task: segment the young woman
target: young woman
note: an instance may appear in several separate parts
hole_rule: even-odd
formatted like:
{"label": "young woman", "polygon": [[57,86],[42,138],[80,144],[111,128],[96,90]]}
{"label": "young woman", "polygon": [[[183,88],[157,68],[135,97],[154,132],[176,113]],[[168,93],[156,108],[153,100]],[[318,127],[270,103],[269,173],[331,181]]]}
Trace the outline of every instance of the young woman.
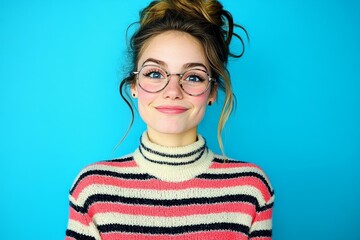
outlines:
{"label": "young woman", "polygon": [[234,56],[228,51],[234,27],[231,16],[218,1],[204,0],[162,0],[153,2],[141,12],[139,30],[132,36],[131,43],[133,55],[133,73],[124,79],[120,87],[121,97],[125,88],[129,87],[132,97],[137,99],[139,113],[147,126],[147,130],[141,135],[139,146],[133,153],[118,159],[96,163],[83,169],[77,178],[70,192],[70,217],[66,233],[67,239],[240,239],[271,239],[272,223],[273,190],[264,172],[256,165],[237,161],[215,154],[207,148],[205,139],[198,133],[197,128],[204,115],[206,108],[216,100],[218,88],[224,90],[226,96],[218,130],[219,143],[222,148],[220,133],[232,109],[233,97],[229,75],[226,66],[229,55]]}

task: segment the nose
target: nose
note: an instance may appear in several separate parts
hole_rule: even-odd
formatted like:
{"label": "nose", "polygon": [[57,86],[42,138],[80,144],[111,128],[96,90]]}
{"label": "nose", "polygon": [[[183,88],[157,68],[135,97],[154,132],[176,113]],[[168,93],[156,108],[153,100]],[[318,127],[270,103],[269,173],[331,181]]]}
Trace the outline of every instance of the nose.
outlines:
{"label": "nose", "polygon": [[180,84],[179,85],[180,78],[179,74],[171,74],[169,77],[169,82],[163,91],[163,97],[165,98],[169,98],[173,100],[176,99],[182,99],[183,97],[183,93]]}

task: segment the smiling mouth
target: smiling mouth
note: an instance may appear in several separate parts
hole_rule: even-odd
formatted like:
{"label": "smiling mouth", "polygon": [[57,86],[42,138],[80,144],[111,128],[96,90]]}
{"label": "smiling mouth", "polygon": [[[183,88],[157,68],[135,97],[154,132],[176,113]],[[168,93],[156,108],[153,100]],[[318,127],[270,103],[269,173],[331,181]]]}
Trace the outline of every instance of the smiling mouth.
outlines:
{"label": "smiling mouth", "polygon": [[183,113],[188,110],[187,108],[179,106],[157,106],[159,107],[155,107],[159,112],[167,114],[179,114]]}

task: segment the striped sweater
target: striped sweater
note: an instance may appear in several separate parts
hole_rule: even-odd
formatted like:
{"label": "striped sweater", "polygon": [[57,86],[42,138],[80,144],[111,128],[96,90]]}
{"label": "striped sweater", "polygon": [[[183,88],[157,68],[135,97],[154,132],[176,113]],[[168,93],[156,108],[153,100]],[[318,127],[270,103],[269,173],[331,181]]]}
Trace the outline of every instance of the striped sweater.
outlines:
{"label": "striped sweater", "polygon": [[272,224],[272,209],[274,197],[273,190],[264,172],[257,165],[227,159],[213,154],[206,146],[205,141],[199,134],[197,142],[185,147],[163,147],[150,142],[145,132],[141,138],[139,148],[132,154],[118,159],[96,163],[83,169],[76,179],[70,191],[70,211],[66,239],[106,239],[147,240],[154,239],[158,240],[169,239],[177,240],[188,239],[238,239],[271,240]]}

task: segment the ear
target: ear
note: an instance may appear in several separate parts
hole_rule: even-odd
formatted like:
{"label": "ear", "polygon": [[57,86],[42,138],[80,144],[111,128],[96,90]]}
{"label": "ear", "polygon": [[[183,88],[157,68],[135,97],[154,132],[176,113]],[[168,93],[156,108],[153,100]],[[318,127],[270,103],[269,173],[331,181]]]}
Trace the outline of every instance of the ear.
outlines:
{"label": "ear", "polygon": [[130,84],[130,91],[133,98],[137,98],[138,94],[137,93],[137,89],[136,84]]}
{"label": "ear", "polygon": [[211,88],[211,90],[209,96],[208,101],[211,101],[213,103],[216,101],[218,89],[218,84],[216,83],[215,82]]}

